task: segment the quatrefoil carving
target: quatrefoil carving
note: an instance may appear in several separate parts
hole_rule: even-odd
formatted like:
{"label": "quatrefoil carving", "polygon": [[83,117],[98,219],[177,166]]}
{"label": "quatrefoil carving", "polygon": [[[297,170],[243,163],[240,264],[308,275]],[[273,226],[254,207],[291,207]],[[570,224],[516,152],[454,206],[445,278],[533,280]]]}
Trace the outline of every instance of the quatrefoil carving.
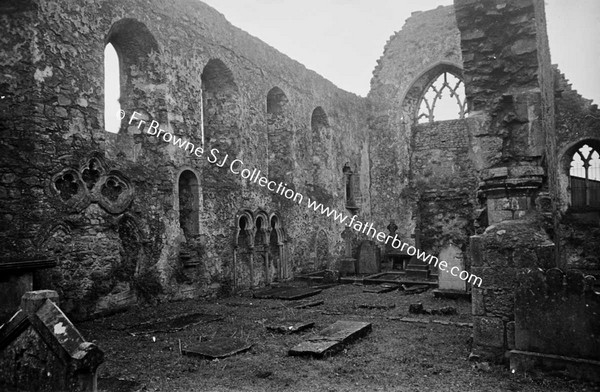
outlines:
{"label": "quatrefoil carving", "polygon": [[94,202],[98,204],[110,213],[121,213],[127,209],[133,199],[133,188],[124,175],[117,171],[108,172],[100,160],[96,158],[91,158],[77,170],[73,168],[67,168],[56,174],[52,179],[51,190],[58,200],[70,211],[80,212]]}
{"label": "quatrefoil carving", "polygon": [[92,158],[84,167],[81,172],[82,179],[86,184],[88,190],[91,190],[93,188],[100,178],[105,172],[105,170],[100,162],[96,158]]}

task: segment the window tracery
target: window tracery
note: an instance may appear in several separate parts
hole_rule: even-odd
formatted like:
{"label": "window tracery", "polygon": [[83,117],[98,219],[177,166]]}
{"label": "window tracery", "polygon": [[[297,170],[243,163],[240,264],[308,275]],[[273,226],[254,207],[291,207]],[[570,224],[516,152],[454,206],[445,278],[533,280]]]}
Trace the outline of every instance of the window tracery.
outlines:
{"label": "window tracery", "polygon": [[572,207],[600,207],[600,154],[593,148],[586,144],[574,152],[571,160],[570,169],[571,197]]}
{"label": "window tracery", "polygon": [[467,114],[466,97],[464,89],[464,84],[460,78],[449,72],[443,72],[436,78],[431,81],[425,88],[418,107],[417,123],[431,123],[435,121],[440,121],[454,119],[464,119]]}

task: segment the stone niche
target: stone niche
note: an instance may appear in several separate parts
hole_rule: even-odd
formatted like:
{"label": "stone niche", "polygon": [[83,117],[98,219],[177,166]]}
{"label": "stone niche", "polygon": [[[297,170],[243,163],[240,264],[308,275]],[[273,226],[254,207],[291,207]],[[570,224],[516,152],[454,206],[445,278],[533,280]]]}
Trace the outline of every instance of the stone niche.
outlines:
{"label": "stone niche", "polygon": [[15,388],[19,390],[80,392],[97,390],[97,368],[103,361],[103,352],[94,344],[86,341],[58,306],[58,294],[53,290],[29,291],[22,296],[20,308],[9,321],[0,327],[0,389]]}

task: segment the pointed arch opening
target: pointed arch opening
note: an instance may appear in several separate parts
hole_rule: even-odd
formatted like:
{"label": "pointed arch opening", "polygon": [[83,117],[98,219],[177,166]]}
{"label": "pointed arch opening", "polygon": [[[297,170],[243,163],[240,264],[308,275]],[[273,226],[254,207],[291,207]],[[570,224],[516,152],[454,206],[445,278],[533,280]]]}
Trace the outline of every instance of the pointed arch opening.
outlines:
{"label": "pointed arch opening", "polygon": [[118,133],[121,120],[120,115],[121,107],[119,103],[121,86],[119,57],[114,46],[110,42],[105,45],[104,54],[104,118],[105,130],[111,133]]}
{"label": "pointed arch opening", "polygon": [[432,123],[435,121],[441,121],[457,119],[464,119],[466,115],[466,96],[463,80],[452,72],[444,71],[430,81],[425,88],[418,107],[417,120],[418,123]]}
{"label": "pointed arch opening", "polygon": [[407,125],[430,123],[465,118],[469,115],[463,78],[463,72],[459,65],[449,62],[441,62],[431,66],[414,78],[402,100],[402,122]]}

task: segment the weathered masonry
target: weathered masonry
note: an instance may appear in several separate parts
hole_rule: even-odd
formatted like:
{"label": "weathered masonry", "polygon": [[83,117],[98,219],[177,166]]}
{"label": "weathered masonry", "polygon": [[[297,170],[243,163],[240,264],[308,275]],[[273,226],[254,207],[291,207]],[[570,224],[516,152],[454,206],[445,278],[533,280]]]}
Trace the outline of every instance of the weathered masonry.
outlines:
{"label": "weathered masonry", "polygon": [[[228,23],[218,12],[198,1],[181,1],[173,5],[158,1],[150,3],[137,1],[91,3],[48,1],[28,1],[3,4],[3,70],[9,76],[2,81],[2,217],[1,250],[11,279],[3,284],[12,295],[2,307],[10,315],[24,290],[41,287],[57,289],[64,310],[76,317],[84,317],[159,296],[174,299],[260,286],[335,263],[342,232],[332,220],[310,212],[277,194],[207,162],[210,148],[218,148],[222,157],[238,158],[301,194],[340,210],[345,210],[346,166],[356,172],[355,196],[362,204],[361,213],[369,213],[367,100],[341,90],[313,72]],[[112,49],[116,53],[120,79],[118,109],[106,114],[104,98],[104,59]],[[140,122],[158,122],[164,131],[207,149],[202,158],[144,132]],[[116,130],[108,129],[118,110],[126,114]],[[134,111],[140,113],[131,124],[127,123]]]}
{"label": "weathered masonry", "polygon": [[[598,346],[598,298],[593,283],[600,270],[600,115],[595,105],[580,96],[550,61],[543,0],[456,0],[454,5],[412,14],[400,31],[390,37],[374,71],[367,98],[347,93],[264,43],[229,24],[219,13],[199,1],[182,0],[175,2],[129,0],[82,4],[74,1],[28,0],[1,5],[3,76],[1,80],[0,198],[1,316],[13,314],[24,291],[50,288],[59,292],[62,308],[73,318],[89,317],[146,300],[196,298],[262,286],[326,268],[352,270],[364,247],[386,259],[403,258],[405,270],[438,278],[441,287],[472,293],[475,355],[497,360],[531,357],[531,353],[598,360],[597,351],[575,351],[543,342],[536,327],[544,315],[522,310],[545,305],[544,294],[564,302],[556,317],[574,317],[582,322],[563,331],[588,348]],[[206,160],[213,147],[230,162],[236,158],[305,197],[394,234],[411,244],[483,279],[478,288],[378,243],[363,245],[367,238],[322,215]],[[105,77],[118,69],[117,96],[109,100]],[[145,130],[154,120],[169,137],[149,137]],[[175,138],[183,138],[204,151],[197,155],[175,144]],[[113,60],[115,69],[104,68],[105,57]],[[375,256],[369,268],[380,268]],[[119,111],[124,113],[122,121],[114,121]]]}
{"label": "weathered masonry", "polygon": [[[481,357],[500,361],[513,349],[516,369],[537,353],[598,360],[589,350],[579,352],[558,347],[550,340],[541,344],[540,317],[548,309],[537,309],[535,317],[522,317],[535,301],[517,293],[537,282],[537,304],[543,306],[546,290],[556,291],[557,300],[571,303],[560,308],[554,316],[564,319],[575,317],[583,324],[576,328],[565,326],[559,330],[572,336],[568,347],[586,345],[598,346],[598,297],[592,285],[598,275],[600,238],[598,201],[600,117],[596,105],[578,95],[550,60],[542,1],[489,1],[479,2],[456,0],[454,6],[413,13],[401,31],[390,38],[375,70],[369,99],[372,105],[370,129],[371,165],[371,211],[380,226],[388,224],[391,216],[403,238],[411,238],[420,248],[433,254],[451,256],[454,262],[482,278],[483,284],[472,289],[474,328],[473,352]],[[452,287],[464,289],[464,282],[453,280],[440,272],[439,279]],[[548,272],[548,277],[525,278],[538,267]]]}

